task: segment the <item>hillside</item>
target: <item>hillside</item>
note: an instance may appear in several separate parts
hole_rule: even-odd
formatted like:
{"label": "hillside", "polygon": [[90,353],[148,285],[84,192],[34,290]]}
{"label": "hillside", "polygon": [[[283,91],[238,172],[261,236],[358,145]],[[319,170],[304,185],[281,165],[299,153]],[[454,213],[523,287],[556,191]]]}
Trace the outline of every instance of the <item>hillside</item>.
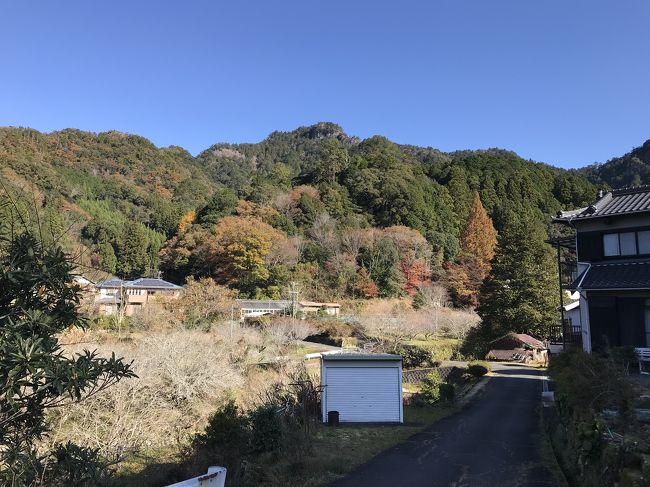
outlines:
{"label": "hillside", "polygon": [[650,140],[647,140],[643,145],[620,157],[614,158],[603,164],[597,164],[589,166],[581,170],[590,180],[596,184],[604,183],[613,188],[644,185],[650,184]]}
{"label": "hillside", "polygon": [[[525,160],[508,151],[498,149],[444,153],[435,149],[395,144],[380,135],[364,140],[346,134],[334,123],[322,123],[288,132],[275,132],[257,144],[216,144],[194,157],[180,147],[158,148],[142,137],[115,132],[93,133],[70,129],[45,134],[31,129],[0,128],[0,170],[4,187],[25,215],[35,202],[44,221],[55,235],[63,233],[66,247],[78,250],[83,264],[127,276],[163,269],[167,277],[180,282],[190,275],[215,277],[249,295],[266,296],[277,295],[289,279],[307,280],[315,289],[335,296],[362,294],[364,278],[377,287],[377,294],[388,296],[405,292],[404,238],[419,249],[424,241],[426,251],[417,255],[431,262],[434,279],[459,255],[459,238],[476,191],[499,231],[508,212],[532,212],[540,223],[560,209],[587,204],[596,190],[583,174]],[[230,276],[218,275],[231,264],[206,258],[205,252],[232,250],[238,242],[214,242],[215,231],[219,239],[237,238],[246,229],[247,248],[260,248],[260,255],[236,255]],[[376,232],[373,250],[367,244],[369,230],[374,227],[392,231],[391,236]],[[391,227],[407,227],[417,232],[397,238]],[[394,259],[384,272],[377,269],[378,257]],[[3,205],[3,221],[8,223],[11,206]],[[387,237],[392,242],[388,252],[378,250]],[[611,162],[598,168],[601,175]]]}

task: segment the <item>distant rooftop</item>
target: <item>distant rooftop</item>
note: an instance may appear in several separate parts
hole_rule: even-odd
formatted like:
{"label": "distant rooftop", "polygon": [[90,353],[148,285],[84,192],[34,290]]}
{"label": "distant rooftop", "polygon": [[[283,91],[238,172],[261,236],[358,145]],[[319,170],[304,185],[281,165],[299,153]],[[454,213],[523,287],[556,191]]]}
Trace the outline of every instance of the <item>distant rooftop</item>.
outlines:
{"label": "distant rooftop", "polygon": [[112,278],[98,283],[95,285],[100,288],[117,288],[121,287],[128,288],[153,289],[180,289],[182,287],[159,278],[139,278],[132,281],[127,281],[116,278]]}
{"label": "distant rooftop", "polygon": [[401,361],[402,359],[401,355],[387,354],[353,353],[355,352],[347,353],[343,352],[341,353],[337,353],[325,355],[322,355],[322,360],[329,361],[352,361],[350,360],[359,361],[367,360],[384,361]]}
{"label": "distant rooftop", "polygon": [[563,222],[598,218],[640,213],[650,212],[650,186],[643,186],[635,188],[626,188],[614,190],[607,192],[600,192],[597,200],[587,207],[575,210],[559,212],[554,221],[559,222]]}
{"label": "distant rooftop", "polygon": [[281,300],[256,300],[236,299],[239,308],[243,309],[252,310],[284,310],[291,306],[291,301]]}
{"label": "distant rooftop", "polygon": [[182,287],[159,278],[140,278],[133,281],[129,282],[127,287],[132,287],[152,289],[156,288],[167,289],[179,289]]}

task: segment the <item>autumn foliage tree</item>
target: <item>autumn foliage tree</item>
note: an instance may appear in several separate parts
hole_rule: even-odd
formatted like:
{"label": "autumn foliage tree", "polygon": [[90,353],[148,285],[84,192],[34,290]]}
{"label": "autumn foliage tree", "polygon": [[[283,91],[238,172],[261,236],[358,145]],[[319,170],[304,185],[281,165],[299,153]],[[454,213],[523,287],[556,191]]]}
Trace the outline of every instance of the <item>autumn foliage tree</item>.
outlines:
{"label": "autumn foliage tree", "polygon": [[447,265],[448,280],[455,305],[475,307],[478,303],[478,292],[483,282],[489,274],[491,269],[491,262],[495,254],[495,249],[497,242],[497,233],[490,218],[482,204],[479,194],[475,193],[466,224],[463,228],[460,239],[461,251],[457,261]]}
{"label": "autumn foliage tree", "polygon": [[297,258],[295,248],[284,234],[263,221],[252,217],[226,216],[220,219],[210,231],[199,225],[194,225],[184,233],[174,236],[161,251],[161,258],[163,269],[183,269],[183,274],[173,276],[178,281],[187,276],[211,277],[219,284],[237,288],[242,291],[249,294],[257,287],[265,284],[271,275],[270,271],[272,267],[288,262],[295,262]]}
{"label": "autumn foliage tree", "polygon": [[241,288],[259,281],[265,281],[269,276],[269,270],[267,266],[267,258],[271,252],[272,247],[281,243],[287,238],[282,233],[260,220],[252,218],[230,217],[225,217],[215,226],[214,235],[214,245],[208,258],[212,260],[215,271],[215,280],[219,283],[236,286]]}
{"label": "autumn foliage tree", "polygon": [[516,212],[508,210],[505,216],[507,224],[499,236],[499,240],[491,272],[481,287],[477,311],[481,319],[481,324],[468,335],[464,346],[464,353],[484,356],[489,342],[509,332],[526,333],[542,339],[548,337],[549,325],[557,321],[559,303],[553,253],[549,245],[544,242],[547,236],[545,227],[532,212]]}

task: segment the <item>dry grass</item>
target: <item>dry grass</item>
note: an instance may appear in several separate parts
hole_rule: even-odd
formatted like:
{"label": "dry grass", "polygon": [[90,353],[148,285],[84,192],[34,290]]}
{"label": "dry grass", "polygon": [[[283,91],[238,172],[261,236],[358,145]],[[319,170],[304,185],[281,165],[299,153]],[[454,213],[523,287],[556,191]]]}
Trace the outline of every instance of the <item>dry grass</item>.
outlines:
{"label": "dry grass", "polygon": [[470,329],[478,323],[479,319],[477,314],[473,311],[431,306],[415,311],[405,300],[376,300],[381,302],[370,305],[359,314],[358,318],[359,322],[370,336],[390,336],[402,340],[410,340],[418,338],[429,338],[442,335],[458,339],[462,339]]}
{"label": "dry grass", "polygon": [[[291,325],[286,323],[273,328],[268,332],[236,326],[222,326],[209,333],[193,330],[178,330],[165,333],[151,333],[140,336],[132,335],[126,340],[119,340],[105,332],[80,334],[75,332],[61,339],[70,353],[84,348],[97,349],[103,356],[113,352],[134,362],[134,369],[139,378],[120,382],[114,387],[91,399],[64,409],[54,411],[50,417],[52,433],[47,441],[51,443],[70,440],[99,449],[107,456],[113,458],[142,451],[174,448],[185,442],[190,435],[204,427],[207,418],[227,396],[235,397],[244,406],[252,404],[271,383],[281,380],[286,375],[273,368],[266,370],[254,365],[260,362],[272,362],[274,357],[281,354],[296,332]],[[292,366],[284,363],[283,368]]]}

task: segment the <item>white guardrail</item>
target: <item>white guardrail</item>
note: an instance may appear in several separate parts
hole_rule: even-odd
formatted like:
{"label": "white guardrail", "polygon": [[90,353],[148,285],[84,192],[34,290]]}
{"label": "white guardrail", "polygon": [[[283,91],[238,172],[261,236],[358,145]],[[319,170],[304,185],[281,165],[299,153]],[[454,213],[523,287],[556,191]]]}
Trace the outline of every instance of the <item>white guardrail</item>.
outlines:
{"label": "white guardrail", "polygon": [[224,487],[227,473],[227,469],[223,467],[214,466],[208,468],[207,474],[190,479],[180,482],[172,484],[166,487]]}

